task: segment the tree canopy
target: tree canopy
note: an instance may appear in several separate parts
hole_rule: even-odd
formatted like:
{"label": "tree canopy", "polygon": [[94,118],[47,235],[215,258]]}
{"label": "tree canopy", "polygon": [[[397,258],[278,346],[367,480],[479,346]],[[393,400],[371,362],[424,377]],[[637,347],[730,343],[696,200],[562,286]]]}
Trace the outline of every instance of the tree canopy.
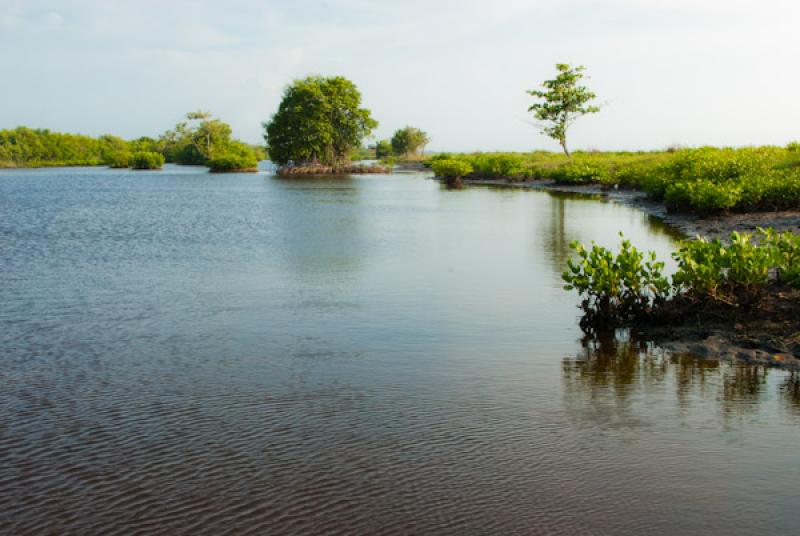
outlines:
{"label": "tree canopy", "polygon": [[278,111],[264,125],[265,135],[271,160],[282,166],[292,161],[297,164],[318,163],[336,167],[347,162],[353,149],[361,146],[362,142],[378,124],[371,116],[371,111],[361,107],[361,95],[354,83],[341,76],[330,77],[312,76],[294,82],[285,89]]}
{"label": "tree canopy", "polygon": [[177,124],[174,129],[166,132],[159,138],[158,145],[159,149],[166,157],[168,161],[180,164],[191,165],[203,165],[216,156],[226,152],[228,147],[232,142],[232,129],[228,124],[218,119],[214,119],[209,112],[201,111],[186,113],[186,120]]}
{"label": "tree canopy", "polygon": [[388,140],[379,140],[375,146],[376,158],[381,159],[389,157],[393,155],[391,142]]}
{"label": "tree canopy", "polygon": [[542,126],[542,133],[558,141],[567,157],[571,157],[567,144],[567,132],[572,123],[579,117],[586,114],[599,112],[599,107],[588,104],[597,96],[586,87],[578,84],[584,77],[583,72],[585,68],[581,66],[572,67],[568,64],[556,64],[558,74],[553,80],[547,80],[542,83],[542,90],[531,90],[527,93],[544,101],[530,105],[529,111],[533,111],[537,119],[546,123]]}
{"label": "tree canopy", "polygon": [[424,149],[430,140],[427,134],[423,131],[415,127],[407,126],[396,131],[391,140],[391,144],[392,150],[395,155],[404,155],[407,157],[412,154]]}

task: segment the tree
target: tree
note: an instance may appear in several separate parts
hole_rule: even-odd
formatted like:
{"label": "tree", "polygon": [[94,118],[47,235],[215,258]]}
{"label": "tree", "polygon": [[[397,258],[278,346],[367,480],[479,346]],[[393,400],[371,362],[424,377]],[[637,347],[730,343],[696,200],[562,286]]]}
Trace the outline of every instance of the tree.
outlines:
{"label": "tree", "polygon": [[408,158],[410,154],[415,153],[422,149],[424,153],[424,148],[430,141],[426,133],[414,127],[406,126],[405,128],[397,130],[391,140],[392,152],[397,155],[403,154]]}
{"label": "tree", "polygon": [[354,83],[342,76],[331,77],[311,76],[294,82],[285,89],[278,111],[263,126],[271,160],[282,166],[291,162],[300,164],[319,163],[334,167],[345,165],[353,149],[361,146],[362,142],[378,124],[371,116],[371,111],[361,107],[361,95]]}
{"label": "tree", "polygon": [[379,140],[375,146],[376,156],[377,159],[381,159],[386,158],[392,156],[393,152],[391,142],[388,140]]}
{"label": "tree", "polygon": [[232,131],[230,125],[218,119],[213,119],[209,112],[201,111],[186,113],[186,121],[178,123],[175,128],[162,135],[158,143],[159,151],[163,153],[169,161],[181,164],[194,165],[202,165],[219,153],[225,152],[226,148],[232,143]]}
{"label": "tree", "polygon": [[582,66],[573,67],[568,64],[556,64],[558,74],[553,80],[547,80],[542,84],[543,90],[529,90],[528,94],[544,100],[529,107],[529,111],[533,111],[537,119],[546,123],[542,126],[542,133],[558,141],[567,157],[572,158],[567,146],[567,132],[572,123],[580,116],[599,111],[599,107],[587,104],[597,96],[584,86],[578,85],[584,76],[582,72],[586,69]]}

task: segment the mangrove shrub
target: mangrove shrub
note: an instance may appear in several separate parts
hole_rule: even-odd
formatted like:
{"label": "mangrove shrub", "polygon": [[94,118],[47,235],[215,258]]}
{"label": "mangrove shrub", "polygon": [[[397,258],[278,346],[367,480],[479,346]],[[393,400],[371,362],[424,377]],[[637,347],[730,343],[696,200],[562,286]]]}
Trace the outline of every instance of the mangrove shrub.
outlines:
{"label": "mangrove shrub", "polygon": [[161,169],[165,161],[164,156],[160,153],[155,152],[141,151],[132,154],[130,162],[132,168],[138,170]]}
{"label": "mangrove shrub", "polygon": [[623,239],[619,252],[616,254],[605,248],[592,243],[592,248],[588,249],[582,244],[573,241],[570,246],[577,254],[577,259],[568,259],[567,269],[562,276],[567,290],[576,290],[584,299],[581,306],[585,314],[581,320],[581,328],[588,332],[612,328],[646,312],[663,302],[669,292],[670,284],[667,278],[663,276],[664,263],[657,261],[655,252],[650,251],[646,256],[631,244],[629,240]]}

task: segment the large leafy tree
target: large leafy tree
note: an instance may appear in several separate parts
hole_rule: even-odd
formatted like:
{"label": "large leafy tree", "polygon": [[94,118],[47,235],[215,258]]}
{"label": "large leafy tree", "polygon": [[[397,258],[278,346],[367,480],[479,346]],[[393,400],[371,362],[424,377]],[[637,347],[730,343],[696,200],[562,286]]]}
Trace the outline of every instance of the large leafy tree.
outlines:
{"label": "large leafy tree", "polygon": [[391,140],[392,152],[397,155],[403,154],[407,157],[412,154],[424,149],[430,140],[427,134],[423,131],[415,127],[407,126],[396,131]]}
{"label": "large leafy tree", "polygon": [[534,112],[536,118],[544,122],[541,132],[558,141],[567,157],[571,158],[567,143],[567,133],[569,128],[579,116],[599,112],[599,107],[589,104],[597,96],[586,87],[579,84],[584,77],[583,72],[585,68],[581,66],[574,67],[568,64],[556,64],[558,74],[554,79],[543,82],[541,91],[536,89],[528,91],[529,94],[543,100],[530,106],[528,110]]}
{"label": "large leafy tree", "polygon": [[264,125],[270,159],[281,166],[291,162],[296,164],[319,163],[336,167],[347,162],[353,149],[361,146],[362,142],[378,124],[371,116],[371,111],[361,107],[361,95],[354,83],[342,76],[330,77],[312,76],[294,82],[285,89],[278,111]]}

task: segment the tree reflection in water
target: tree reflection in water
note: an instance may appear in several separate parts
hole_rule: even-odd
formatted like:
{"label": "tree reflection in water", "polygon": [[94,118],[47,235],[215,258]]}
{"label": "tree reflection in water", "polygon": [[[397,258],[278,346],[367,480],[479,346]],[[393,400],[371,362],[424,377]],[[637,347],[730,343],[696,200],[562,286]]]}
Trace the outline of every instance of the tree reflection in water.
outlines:
{"label": "tree reflection in water", "polygon": [[[651,343],[638,340],[623,331],[606,337],[583,340],[581,353],[574,358],[564,358],[562,365],[562,380],[564,385],[565,401],[573,416],[599,418],[622,425],[634,425],[641,421],[637,416],[638,404],[667,399],[671,390],[675,392],[674,403],[680,412],[701,401],[716,400],[719,408],[725,418],[755,413],[769,396],[770,385],[777,386],[777,393],[793,414],[800,415],[800,373],[738,363],[730,363],[684,354],[675,354],[662,350]],[[772,374],[778,382],[769,383],[768,379]]]}

